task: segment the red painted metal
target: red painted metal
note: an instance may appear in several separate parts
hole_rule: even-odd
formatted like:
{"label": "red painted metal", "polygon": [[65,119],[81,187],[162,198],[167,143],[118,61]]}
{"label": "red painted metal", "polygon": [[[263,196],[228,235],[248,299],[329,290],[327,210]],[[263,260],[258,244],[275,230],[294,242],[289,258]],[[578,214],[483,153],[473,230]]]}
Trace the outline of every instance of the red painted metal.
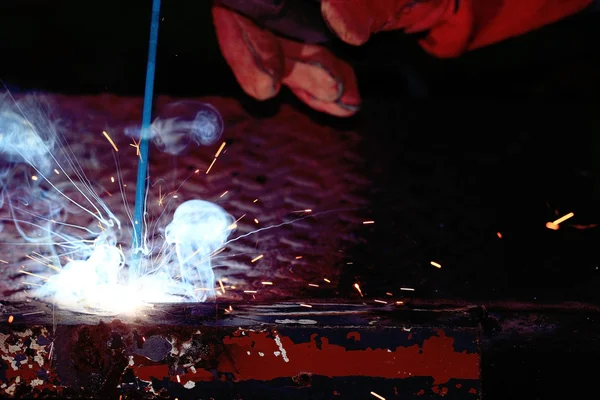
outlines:
{"label": "red painted metal", "polygon": [[[54,327],[42,318],[17,317],[14,324],[0,326],[1,395],[20,397],[59,397],[63,396],[113,398],[161,397],[194,398],[207,393],[218,393],[217,398],[271,399],[282,398],[298,399],[335,396],[342,399],[369,398],[371,391],[387,399],[429,396],[452,398],[479,398],[480,388],[479,324],[469,318],[470,312],[465,310],[439,313],[431,320],[433,314],[423,311],[401,311],[364,308],[364,312],[352,305],[327,305],[307,313],[294,308],[282,311],[277,307],[238,306],[238,315],[206,315],[211,306],[207,304],[182,312],[188,319],[174,312],[171,323],[149,324],[134,318],[121,321],[107,318],[90,324],[95,319],[62,312],[58,316],[59,324]],[[152,311],[157,315],[168,309]],[[175,306],[169,306],[168,311],[178,310]],[[414,315],[423,322],[414,323]],[[191,315],[199,316],[197,320],[189,319]]]}

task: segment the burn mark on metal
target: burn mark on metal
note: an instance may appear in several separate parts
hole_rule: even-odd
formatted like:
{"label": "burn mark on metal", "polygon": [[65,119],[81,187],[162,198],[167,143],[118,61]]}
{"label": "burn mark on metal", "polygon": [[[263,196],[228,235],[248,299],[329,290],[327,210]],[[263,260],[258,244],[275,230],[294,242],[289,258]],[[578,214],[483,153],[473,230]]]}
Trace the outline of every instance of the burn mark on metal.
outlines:
{"label": "burn mark on metal", "polygon": [[[234,305],[231,314],[215,313],[215,304],[187,305],[160,305],[148,310],[149,316],[115,319],[97,317],[95,322],[87,316],[58,312],[54,316],[58,323],[51,336],[51,313],[27,317],[17,314],[16,323],[3,327],[0,350],[1,356],[2,395],[23,396],[113,398],[151,398],[280,399],[297,399],[334,397],[343,399],[368,398],[372,391],[386,398],[478,398],[480,391],[479,313],[469,309],[426,311],[372,307],[356,304],[315,304],[310,311],[291,303],[271,305]],[[157,323],[148,323],[157,315],[164,315]],[[299,320],[313,320],[315,324],[300,324]],[[42,362],[33,366],[33,357]],[[55,347],[49,358],[49,346]]]}

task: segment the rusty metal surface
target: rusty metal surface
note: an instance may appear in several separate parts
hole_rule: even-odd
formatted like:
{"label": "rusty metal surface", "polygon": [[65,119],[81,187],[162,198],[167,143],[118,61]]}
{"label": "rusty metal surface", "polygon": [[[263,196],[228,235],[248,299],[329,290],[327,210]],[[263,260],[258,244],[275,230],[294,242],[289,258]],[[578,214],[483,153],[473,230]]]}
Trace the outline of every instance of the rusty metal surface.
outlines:
{"label": "rusty metal surface", "polygon": [[310,311],[293,303],[271,305],[235,305],[233,313],[213,304],[193,305],[160,305],[148,310],[148,314],[92,323],[84,316],[18,304],[4,304],[3,313],[21,311],[13,323],[0,325],[1,389],[4,395],[19,397],[154,398],[271,399],[361,399],[373,397],[371,391],[387,399],[425,398],[478,399],[480,395],[479,309],[425,311],[396,309],[392,307],[370,307],[359,304],[315,304]]}
{"label": "rusty metal surface", "polygon": [[[312,308],[306,308],[297,303],[257,304],[234,304],[230,313],[229,304],[161,305],[148,309],[142,314],[113,319],[71,313],[32,303],[3,303],[1,307],[2,395],[16,394],[25,397],[41,394],[43,382],[47,397],[60,397],[67,393],[76,398],[83,396],[106,398],[122,396],[129,398],[158,397],[150,389],[172,398],[202,398],[213,392],[213,398],[370,398],[360,390],[377,393],[387,398],[478,398],[459,390],[464,387],[479,388],[485,399],[503,399],[514,396],[548,398],[552,395],[588,397],[593,391],[593,370],[588,368],[600,354],[598,342],[600,312],[597,306],[578,303],[545,304],[505,302],[489,302],[480,307],[457,301],[432,301],[414,300],[402,306],[357,303],[337,304],[304,299]],[[256,368],[266,366],[265,374],[288,374],[268,381],[234,379],[228,359],[221,365],[228,379],[214,379],[216,369],[206,370],[207,358],[198,361],[193,370],[185,357],[196,352],[180,353],[190,345],[215,356],[216,349],[230,348],[245,374],[257,374]],[[344,357],[359,357],[378,374],[386,374],[386,360],[393,370],[396,360],[387,360],[388,352],[376,352],[387,346],[412,361],[405,370],[417,376],[395,380],[364,376],[326,378],[314,372],[326,369],[343,374],[351,364]],[[480,350],[481,384],[471,380],[461,383],[456,369],[452,369],[448,383],[433,384],[444,380],[444,369],[434,367],[468,361],[475,342]],[[291,361],[287,366],[313,372],[308,376],[291,373],[279,365],[281,353],[272,360],[266,358],[269,351],[280,351],[272,333],[277,331]],[[433,358],[427,351],[432,344],[450,343],[453,339],[452,353],[438,347]],[[58,379],[65,376],[71,382],[83,382],[95,392],[70,387]],[[130,383],[116,388],[99,376]],[[330,355],[338,362],[329,364],[319,356]],[[55,352],[49,358],[50,348],[61,345],[63,352]],[[422,378],[416,371],[422,366],[430,376]],[[134,360],[134,371],[129,370],[130,355]],[[168,355],[161,361],[174,347],[180,355]],[[177,345],[166,344],[165,337]],[[296,354],[307,355],[297,361]],[[59,371],[58,361],[66,367]],[[351,388],[351,393],[338,389]]]}

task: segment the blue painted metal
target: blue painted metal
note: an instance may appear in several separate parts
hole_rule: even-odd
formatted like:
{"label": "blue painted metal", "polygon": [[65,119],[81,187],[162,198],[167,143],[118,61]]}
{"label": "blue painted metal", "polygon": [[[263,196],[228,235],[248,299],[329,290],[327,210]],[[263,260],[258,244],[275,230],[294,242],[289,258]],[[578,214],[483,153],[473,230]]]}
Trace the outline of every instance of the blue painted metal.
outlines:
{"label": "blue painted metal", "polygon": [[139,147],[140,157],[138,163],[134,212],[134,221],[132,247],[138,249],[143,246],[143,218],[145,210],[145,203],[146,183],[149,164],[149,133],[151,121],[157,48],[160,11],[160,0],[153,0],[152,7],[151,25],[147,66],[142,121],[142,126]]}

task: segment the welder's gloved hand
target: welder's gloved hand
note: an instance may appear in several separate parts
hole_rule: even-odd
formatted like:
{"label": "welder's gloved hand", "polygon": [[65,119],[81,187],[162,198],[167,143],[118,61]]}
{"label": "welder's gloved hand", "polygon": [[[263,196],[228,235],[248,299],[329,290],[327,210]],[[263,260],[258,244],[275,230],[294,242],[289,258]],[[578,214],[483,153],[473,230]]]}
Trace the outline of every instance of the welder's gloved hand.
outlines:
{"label": "welder's gloved hand", "polygon": [[264,100],[274,97],[279,91],[282,84],[288,86],[295,95],[314,109],[337,116],[350,116],[358,110],[360,100],[355,75],[350,65],[336,57],[330,52],[322,47],[297,42],[280,37],[267,30],[260,28],[250,20],[235,12],[220,6],[213,6],[213,17],[220,47],[225,59],[232,69],[237,80],[247,94],[259,100]]}
{"label": "welder's gloved hand", "polygon": [[354,45],[364,44],[372,34],[380,31],[403,30],[407,33],[426,33],[419,43],[425,51],[437,57],[444,58],[456,57],[467,51],[486,46],[506,39],[524,34],[578,12],[590,5],[593,0],[376,0],[322,0],[322,14],[330,27],[342,40]]}
{"label": "welder's gloved hand", "polygon": [[[593,0],[321,0],[321,9],[323,17],[333,32],[346,42],[353,45],[361,45],[367,42],[371,35],[381,31],[402,30],[408,33],[421,33],[425,36],[418,40],[424,50],[434,56],[442,58],[456,57],[469,50],[480,48],[536,29],[578,12],[589,6]],[[242,87],[248,94],[258,99],[267,99],[276,95],[282,84],[287,86],[302,100],[315,109],[339,116],[349,116],[356,112],[360,101],[355,76],[350,66],[319,46],[304,44],[284,39],[256,26],[253,22],[230,10],[215,5],[213,12],[218,39],[224,56]]]}

